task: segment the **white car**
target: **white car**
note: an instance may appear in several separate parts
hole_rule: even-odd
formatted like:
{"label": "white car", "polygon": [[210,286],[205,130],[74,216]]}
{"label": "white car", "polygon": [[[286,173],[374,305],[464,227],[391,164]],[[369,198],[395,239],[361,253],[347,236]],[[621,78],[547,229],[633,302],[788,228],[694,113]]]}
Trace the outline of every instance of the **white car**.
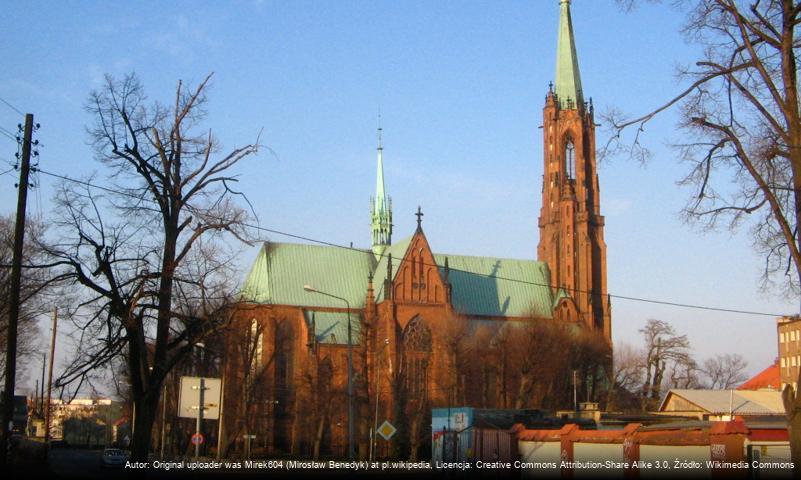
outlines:
{"label": "white car", "polygon": [[106,448],[103,452],[101,459],[101,466],[105,468],[107,467],[116,468],[121,468],[125,466],[127,459],[127,455],[123,450],[116,448]]}

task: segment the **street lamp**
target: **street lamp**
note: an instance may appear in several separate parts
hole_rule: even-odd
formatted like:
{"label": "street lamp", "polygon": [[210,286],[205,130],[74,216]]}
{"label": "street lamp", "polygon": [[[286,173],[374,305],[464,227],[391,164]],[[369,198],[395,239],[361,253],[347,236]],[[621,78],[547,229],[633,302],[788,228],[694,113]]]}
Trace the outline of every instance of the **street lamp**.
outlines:
{"label": "street lamp", "polygon": [[355,460],[354,439],[354,425],[353,421],[354,417],[353,390],[353,365],[352,342],[352,332],[350,312],[350,303],[344,298],[315,289],[313,286],[307,284],[302,287],[306,292],[316,293],[340,300],[346,303],[347,311],[347,327],[348,369],[347,373],[348,419],[348,460]]}

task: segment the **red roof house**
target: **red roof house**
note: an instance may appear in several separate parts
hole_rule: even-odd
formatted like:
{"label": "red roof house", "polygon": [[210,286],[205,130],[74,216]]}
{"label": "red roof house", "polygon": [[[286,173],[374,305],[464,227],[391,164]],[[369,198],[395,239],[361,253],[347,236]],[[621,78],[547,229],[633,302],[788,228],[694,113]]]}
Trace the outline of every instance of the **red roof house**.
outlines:
{"label": "red roof house", "polygon": [[759,373],[738,387],[737,390],[781,390],[780,369],[778,359],[776,362]]}

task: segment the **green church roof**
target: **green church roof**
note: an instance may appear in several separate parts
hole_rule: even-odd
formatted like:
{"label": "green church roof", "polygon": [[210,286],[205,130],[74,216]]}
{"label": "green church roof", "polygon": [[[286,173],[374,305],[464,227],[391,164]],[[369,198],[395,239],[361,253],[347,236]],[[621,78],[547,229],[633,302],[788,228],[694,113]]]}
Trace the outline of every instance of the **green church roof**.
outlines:
{"label": "green church roof", "polygon": [[265,242],[262,247],[245,281],[242,291],[242,299],[255,303],[317,307],[344,308],[344,303],[340,300],[316,293],[304,291],[303,286],[310,285],[318,290],[345,298],[350,304],[351,308],[364,308],[369,273],[376,267],[372,252],[337,247],[284,243]]}
{"label": "green church roof", "polygon": [[[347,299],[352,308],[364,308],[368,284],[368,272],[374,272],[373,284],[377,303],[385,300],[384,283],[389,255],[392,255],[393,279],[411,241],[410,237],[388,247],[377,263],[371,251],[325,246],[268,242],[263,245],[245,281],[242,291],[243,300],[256,303],[309,307],[344,308],[344,303],[338,299],[305,291],[303,286],[308,284],[321,291]],[[433,254],[444,278],[446,256],[450,267],[449,280],[452,285],[452,301],[455,311],[470,316],[523,317],[532,315],[551,319],[554,299],[549,286],[550,276],[546,262],[487,257]],[[335,321],[327,317],[320,322]],[[338,339],[342,334],[334,332]]]}
{"label": "green church roof", "polygon": [[560,19],[557,45],[556,76],[554,89],[558,97],[561,108],[569,108],[568,99],[572,102],[574,109],[580,107],[584,102],[572,24],[570,9],[570,0],[560,0]]}
{"label": "green church roof", "polygon": [[457,312],[469,315],[515,317],[525,317],[531,315],[547,318],[552,318],[552,297],[547,264],[539,261],[470,256],[435,254],[435,260],[439,266],[441,275],[445,274],[444,264],[446,256],[450,267],[449,280],[452,285],[452,303]]}

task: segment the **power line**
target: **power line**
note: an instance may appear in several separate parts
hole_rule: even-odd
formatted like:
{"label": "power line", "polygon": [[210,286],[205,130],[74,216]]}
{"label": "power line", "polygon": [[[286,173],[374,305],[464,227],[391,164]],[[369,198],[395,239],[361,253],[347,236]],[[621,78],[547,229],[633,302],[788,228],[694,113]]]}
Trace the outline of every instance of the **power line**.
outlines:
{"label": "power line", "polygon": [[10,132],[4,128],[0,126],[0,134],[1,134],[7,137],[16,143],[18,143],[19,139]]}
{"label": "power line", "polygon": [[16,112],[21,115],[23,115],[25,114],[10,103],[1,97],[0,96],[0,101]]}
{"label": "power line", "polygon": [[[785,314],[751,311],[731,308],[727,308],[677,302],[614,294],[609,293],[608,297],[615,299],[699,310],[762,316],[780,317]],[[241,226],[265,232],[327,246],[340,248],[366,255],[366,250],[317,239],[301,235],[255,225],[242,223]],[[81,180],[39,169],[35,169],[40,173],[61,179],[112,193],[119,194],[142,200],[142,196],[128,192],[112,189]],[[495,275],[486,274],[453,268],[448,268],[452,271],[498,280],[554,289],[561,288],[554,285]],[[583,293],[593,295],[594,292],[577,289],[567,288],[572,293]],[[423,263],[427,266],[442,268],[438,264]],[[382,253],[379,257],[383,258],[389,256]],[[396,265],[402,265],[402,258]],[[152,199],[147,200],[156,203]]]}

